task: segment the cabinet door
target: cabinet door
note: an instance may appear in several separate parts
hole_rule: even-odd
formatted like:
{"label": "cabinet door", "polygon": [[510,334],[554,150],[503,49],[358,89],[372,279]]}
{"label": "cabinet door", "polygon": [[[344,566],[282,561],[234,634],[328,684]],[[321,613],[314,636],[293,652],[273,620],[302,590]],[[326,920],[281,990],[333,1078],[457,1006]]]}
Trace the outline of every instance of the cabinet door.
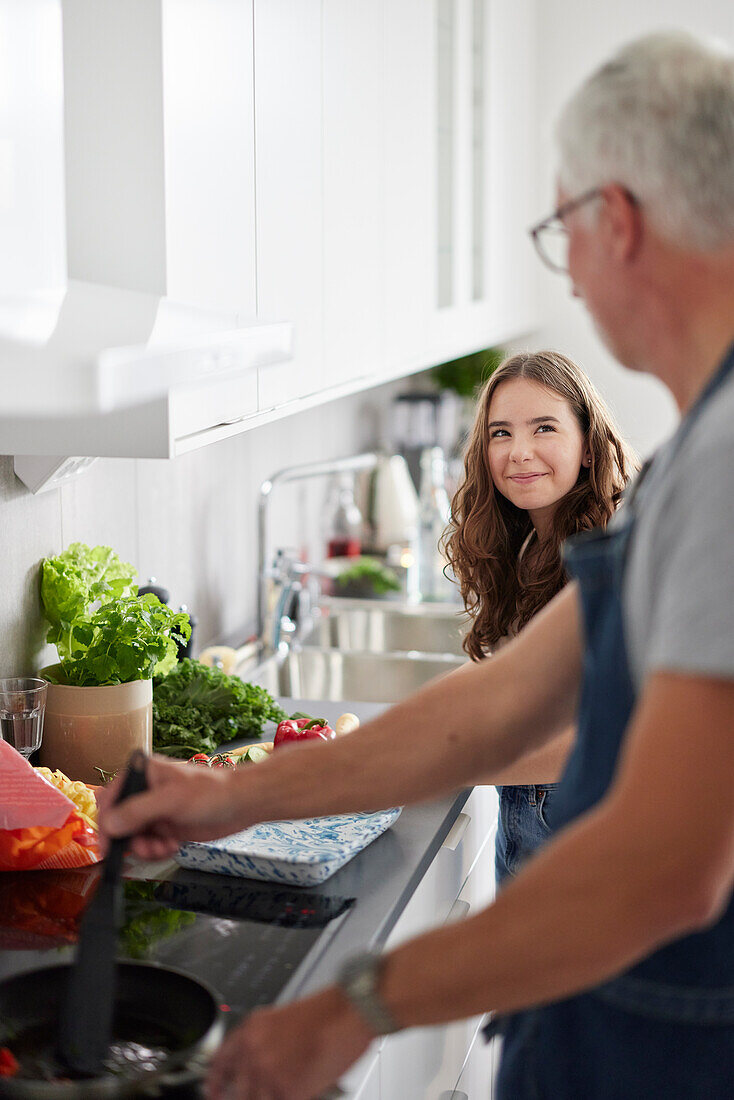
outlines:
{"label": "cabinet door", "polygon": [[[397,374],[454,358],[529,330],[535,314],[533,257],[526,230],[534,212],[536,138],[533,108],[533,26],[531,0],[436,0],[434,5],[408,0],[391,8],[387,13],[386,74],[389,107],[386,117],[386,374]],[[518,58],[522,58],[522,79],[518,79]]]}
{"label": "cabinet door", "polygon": [[389,109],[386,119],[386,373],[399,374],[453,358],[489,344],[493,335],[489,296],[488,154],[489,112],[487,53],[489,0],[437,0],[434,5],[408,0],[389,10],[386,46],[386,75]]}
{"label": "cabinet door", "polygon": [[537,282],[541,269],[527,231],[544,213],[540,196],[541,189],[547,202],[547,166],[540,171],[538,165],[539,136],[537,124],[535,77],[537,66],[532,60],[536,55],[534,0],[504,0],[489,4],[487,20],[488,97],[491,105],[487,164],[489,205],[488,244],[490,304],[494,327],[501,333],[520,334],[530,330],[538,324]]}
{"label": "cabinet door", "polygon": [[384,357],[384,249],[383,226],[384,182],[384,16],[385,0],[323,0],[323,137],[324,257],[323,301],[324,319],[324,387],[332,387],[346,381],[377,377],[382,370]]}
{"label": "cabinet door", "polygon": [[385,117],[385,301],[386,375],[397,375],[430,363],[431,356],[430,321],[436,305],[437,236],[436,231],[436,47],[437,29],[436,6],[423,0],[405,0],[387,5],[385,27],[385,88],[388,107]]}
{"label": "cabinet door", "polygon": [[294,356],[288,363],[265,367],[259,371],[259,405],[261,412],[324,388],[322,367],[323,349],[322,299],[323,265],[321,50],[321,0],[255,0],[254,13],[256,190],[257,223],[257,313],[261,321],[288,321],[294,324]]}

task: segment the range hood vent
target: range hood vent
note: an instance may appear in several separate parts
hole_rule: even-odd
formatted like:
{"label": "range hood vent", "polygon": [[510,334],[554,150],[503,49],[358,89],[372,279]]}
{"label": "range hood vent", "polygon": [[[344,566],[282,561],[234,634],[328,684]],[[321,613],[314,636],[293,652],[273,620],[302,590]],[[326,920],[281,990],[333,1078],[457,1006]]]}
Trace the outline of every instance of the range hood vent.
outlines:
{"label": "range hood vent", "polygon": [[[0,294],[0,362],[5,380],[0,411],[0,452],[8,454],[171,457],[182,439],[207,442],[206,430],[258,415],[258,372],[291,356],[292,330],[286,319],[258,317],[256,287],[252,4],[224,0],[61,0],[61,19],[46,26],[46,50],[53,31],[63,64],[63,172],[67,282],[52,289]],[[15,79],[37,95],[38,65],[16,70]],[[27,218],[45,213],[25,209]]]}

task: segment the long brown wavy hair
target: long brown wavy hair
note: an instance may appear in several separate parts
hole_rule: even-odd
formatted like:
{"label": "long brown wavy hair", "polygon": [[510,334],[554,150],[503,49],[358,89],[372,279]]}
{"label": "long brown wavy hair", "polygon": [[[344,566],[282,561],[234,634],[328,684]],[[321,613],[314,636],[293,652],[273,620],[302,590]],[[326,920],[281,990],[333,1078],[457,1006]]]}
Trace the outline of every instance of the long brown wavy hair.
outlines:
{"label": "long brown wavy hair", "polygon": [[[503,636],[518,632],[568,581],[561,559],[561,544],[568,536],[606,524],[619,503],[623,489],[637,465],[636,458],[620,436],[609,410],[587,376],[575,363],[555,350],[515,354],[503,361],[480,391],[475,419],[464,454],[465,477],[453,497],[450,522],[442,538],[442,547],[457,580],[471,625],[462,645],[472,660],[482,659]],[[492,398],[501,384],[516,377],[541,384],[567,401],[581,428],[592,459],[588,467],[582,465],[575,486],[558,502],[548,539],[532,539],[519,562],[520,549],[533,528],[528,512],[515,506],[495,488],[489,468],[489,411]]]}

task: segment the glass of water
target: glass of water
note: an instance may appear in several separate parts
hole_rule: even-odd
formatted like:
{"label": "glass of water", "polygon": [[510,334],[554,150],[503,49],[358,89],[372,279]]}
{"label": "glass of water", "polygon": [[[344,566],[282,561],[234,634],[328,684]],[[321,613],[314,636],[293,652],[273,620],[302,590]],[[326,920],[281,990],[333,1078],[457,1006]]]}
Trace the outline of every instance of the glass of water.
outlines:
{"label": "glass of water", "polygon": [[39,678],[22,677],[16,678],[0,679],[0,739],[6,741],[26,759],[41,746],[44,714],[46,702],[47,682]]}

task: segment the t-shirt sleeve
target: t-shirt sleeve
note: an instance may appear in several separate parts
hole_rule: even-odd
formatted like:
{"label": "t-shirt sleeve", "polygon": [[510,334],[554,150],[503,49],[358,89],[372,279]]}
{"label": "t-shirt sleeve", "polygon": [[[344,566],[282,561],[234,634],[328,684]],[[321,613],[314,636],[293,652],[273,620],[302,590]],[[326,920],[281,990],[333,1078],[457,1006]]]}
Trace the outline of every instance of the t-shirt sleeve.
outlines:
{"label": "t-shirt sleeve", "polygon": [[730,429],[725,436],[715,433],[702,441],[698,439],[678,467],[669,487],[665,508],[652,548],[655,556],[649,574],[652,579],[653,595],[644,664],[646,673],[662,670],[678,671],[734,679],[734,434]]}

